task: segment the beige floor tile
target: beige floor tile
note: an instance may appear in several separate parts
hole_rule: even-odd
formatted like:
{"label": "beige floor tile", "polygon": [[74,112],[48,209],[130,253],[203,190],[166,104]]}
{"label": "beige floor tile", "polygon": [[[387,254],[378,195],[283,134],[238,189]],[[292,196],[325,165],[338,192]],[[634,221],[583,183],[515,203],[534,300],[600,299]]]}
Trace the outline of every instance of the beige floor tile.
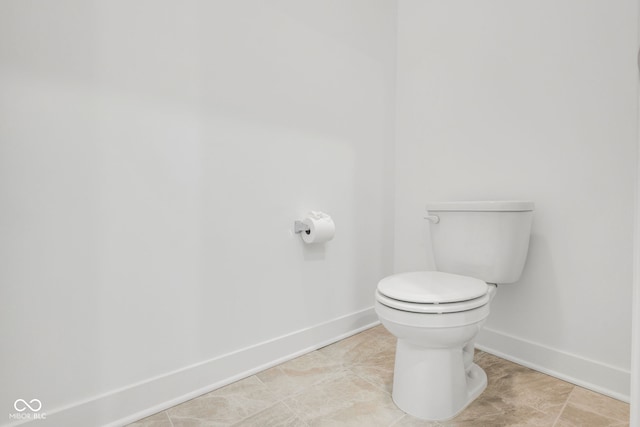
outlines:
{"label": "beige floor tile", "polygon": [[380,353],[395,353],[396,338],[387,331],[384,327],[380,325],[320,349],[319,351],[328,356],[341,361],[348,366],[359,363]]}
{"label": "beige floor tile", "polygon": [[460,416],[445,422],[440,422],[443,427],[545,427],[552,427],[556,418],[556,414],[551,414],[542,412],[530,407],[524,406],[517,406],[502,412],[496,412],[488,414],[482,414],[478,413],[476,417],[470,417]]}
{"label": "beige floor tile", "polygon": [[609,397],[576,386],[574,390],[569,397],[567,404],[559,418],[557,425],[558,427],[581,426],[587,425],[595,427],[614,427],[628,425],[629,415],[629,405],[625,403]]}
{"label": "beige floor tile", "polygon": [[290,408],[305,422],[310,426],[352,426],[356,427],[365,426],[388,426],[405,415],[393,403],[389,394],[383,391],[353,374],[348,374],[344,376],[321,383],[283,401]]}
{"label": "beige floor tile", "polygon": [[468,406],[457,416],[453,419],[461,425],[466,425],[463,423],[472,422],[481,417],[491,417],[504,414],[505,410],[512,409],[509,405],[505,404],[502,399],[498,399],[488,394],[487,395],[486,391],[482,394]]}
{"label": "beige floor tile", "polygon": [[476,349],[474,351],[474,359],[475,363],[478,363],[478,359],[479,360],[487,354],[486,352]]}
{"label": "beige floor tile", "polygon": [[292,360],[262,372],[256,375],[278,398],[283,398],[295,393],[299,392],[310,386],[319,382],[327,380],[340,375],[344,375],[345,369],[340,361],[329,357],[318,351],[314,351],[305,355]]}
{"label": "beige floor tile", "polygon": [[346,363],[352,371],[365,380],[379,387],[390,394],[392,390],[396,346],[397,340],[383,325],[379,325],[362,333],[363,337],[367,340],[367,344],[357,349],[353,349],[351,355],[348,351]]}
{"label": "beige floor tile", "polygon": [[574,406],[568,403],[554,427],[616,427],[621,425],[619,421],[608,418],[600,415]]}
{"label": "beige floor tile", "polygon": [[442,425],[438,423],[430,421],[426,421],[418,419],[407,414],[398,421],[391,426],[394,427],[439,427]]}
{"label": "beige floor tile", "polygon": [[392,393],[393,378],[393,374],[395,362],[395,351],[385,351],[376,353],[367,358],[361,359],[358,363],[350,364],[349,369],[357,375],[380,388],[387,393]]}
{"label": "beige floor tile", "polygon": [[610,418],[622,421],[629,421],[630,411],[629,404],[594,392],[577,386],[568,399],[570,404],[580,408],[586,409],[604,416]]}
{"label": "beige floor tile", "polygon": [[335,360],[340,360],[346,366],[356,363],[371,356],[373,354],[377,352],[387,350],[383,347],[381,348],[379,341],[372,338],[371,334],[364,333],[360,333],[320,349],[318,351]]}
{"label": "beige floor tile", "polygon": [[486,371],[488,378],[488,387],[478,399],[503,412],[513,411],[517,407],[523,407],[532,408],[543,413],[558,416],[575,385],[571,384],[547,375],[497,357],[490,354],[486,354],[478,359],[478,364]]}
{"label": "beige floor tile", "polygon": [[287,406],[282,403],[278,403],[238,423],[234,424],[234,427],[306,427],[306,424],[291,411]]}
{"label": "beige floor tile", "polygon": [[389,393],[391,392],[395,357],[396,338],[381,325],[319,350],[328,357],[340,361],[343,365],[362,378]]}
{"label": "beige floor tile", "polygon": [[171,422],[166,412],[161,412],[128,425],[130,427],[172,427]]}
{"label": "beige floor tile", "polygon": [[277,401],[277,397],[255,376],[254,375],[169,409],[167,412],[174,427],[209,426],[228,426],[260,411],[272,405]]}
{"label": "beige floor tile", "polygon": [[375,327],[362,332],[367,338],[378,341],[379,344],[394,349],[397,341],[396,337],[391,334],[383,325],[379,325]]}

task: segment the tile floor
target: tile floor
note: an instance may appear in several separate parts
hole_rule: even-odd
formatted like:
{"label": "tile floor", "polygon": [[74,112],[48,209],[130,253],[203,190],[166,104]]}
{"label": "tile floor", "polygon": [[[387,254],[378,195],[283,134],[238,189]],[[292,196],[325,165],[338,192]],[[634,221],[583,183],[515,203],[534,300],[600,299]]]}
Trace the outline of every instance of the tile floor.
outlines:
{"label": "tile floor", "polygon": [[629,426],[629,405],[480,351],[476,352],[475,360],[486,372],[489,378],[488,387],[481,396],[453,420],[438,423],[421,421],[402,412],[394,404],[390,396],[394,361],[395,339],[381,325],[224,387],[129,425],[129,427],[274,426],[398,426],[469,426],[496,427],[500,426],[601,427]]}

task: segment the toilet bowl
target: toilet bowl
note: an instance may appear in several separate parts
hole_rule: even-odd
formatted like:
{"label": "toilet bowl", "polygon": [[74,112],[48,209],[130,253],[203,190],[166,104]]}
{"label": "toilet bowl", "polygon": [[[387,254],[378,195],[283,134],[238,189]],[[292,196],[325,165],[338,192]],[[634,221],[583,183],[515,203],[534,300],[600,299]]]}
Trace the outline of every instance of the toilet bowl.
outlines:
{"label": "toilet bowl", "polygon": [[389,332],[397,337],[397,343],[392,396],[397,406],[408,414],[424,420],[441,421],[452,419],[482,393],[487,384],[487,375],[473,360],[475,338],[489,315],[490,303],[496,292],[496,283],[512,283],[519,280],[527,254],[533,207],[531,202],[474,202],[429,203],[427,219],[431,221],[431,240],[437,271],[420,271],[396,274],[383,278],[378,284],[375,296],[375,310],[381,322]]}
{"label": "toilet bowl", "polygon": [[458,414],[486,388],[487,378],[483,370],[472,362],[473,348],[470,354],[465,349],[474,339],[489,314],[489,302],[495,288],[478,279],[446,273],[425,271],[397,274],[383,279],[378,285],[375,308],[381,322],[398,340],[397,344],[392,397],[397,406],[404,411],[418,418],[432,420],[447,420]]}

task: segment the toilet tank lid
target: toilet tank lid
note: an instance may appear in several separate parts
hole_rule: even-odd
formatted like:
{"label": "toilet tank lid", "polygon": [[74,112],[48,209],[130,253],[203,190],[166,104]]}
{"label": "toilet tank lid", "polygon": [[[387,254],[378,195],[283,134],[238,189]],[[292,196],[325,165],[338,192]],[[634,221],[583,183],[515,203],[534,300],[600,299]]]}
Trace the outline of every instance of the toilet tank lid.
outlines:
{"label": "toilet tank lid", "polygon": [[515,212],[532,211],[534,210],[534,202],[528,201],[450,201],[448,202],[431,202],[427,203],[426,208],[429,211],[475,211],[479,212],[492,211]]}

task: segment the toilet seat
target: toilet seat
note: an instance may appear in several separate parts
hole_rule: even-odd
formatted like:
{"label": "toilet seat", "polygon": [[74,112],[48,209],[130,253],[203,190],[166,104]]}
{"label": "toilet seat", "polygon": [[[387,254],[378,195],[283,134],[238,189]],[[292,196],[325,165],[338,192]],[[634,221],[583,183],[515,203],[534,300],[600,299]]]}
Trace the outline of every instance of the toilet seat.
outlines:
{"label": "toilet seat", "polygon": [[490,299],[489,293],[479,298],[455,303],[445,303],[441,304],[437,303],[412,303],[393,299],[385,296],[378,291],[376,294],[376,300],[387,307],[407,312],[433,314],[453,313],[471,310],[486,305]]}
{"label": "toilet seat", "polygon": [[421,271],[417,272],[402,273],[386,277],[379,282],[376,294],[376,299],[385,306],[406,312],[438,314],[460,312],[475,309],[488,303],[490,299],[489,288],[484,281],[470,277],[434,271]]}

